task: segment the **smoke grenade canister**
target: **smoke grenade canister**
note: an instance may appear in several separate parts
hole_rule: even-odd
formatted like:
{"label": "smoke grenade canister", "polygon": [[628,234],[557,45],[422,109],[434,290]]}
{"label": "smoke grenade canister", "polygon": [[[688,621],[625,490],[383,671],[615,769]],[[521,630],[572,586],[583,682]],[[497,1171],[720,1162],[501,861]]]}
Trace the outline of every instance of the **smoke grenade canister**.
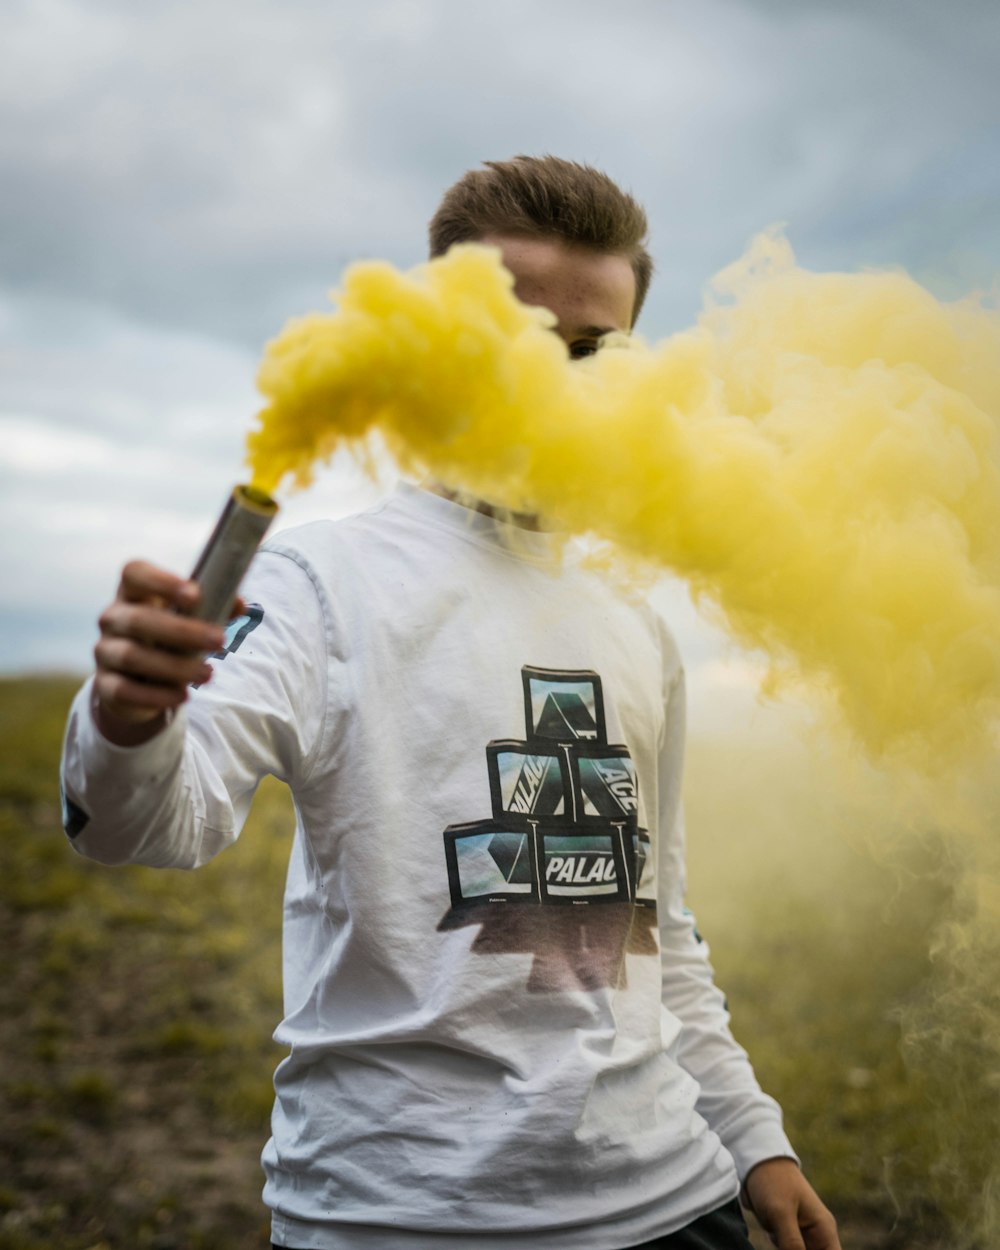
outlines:
{"label": "smoke grenade canister", "polygon": [[234,488],[207,544],[197,562],[191,576],[200,588],[201,596],[193,615],[200,619],[223,625],[228,619],[241,582],[258,547],[278,510],[278,505],[267,493],[253,486],[242,485]]}

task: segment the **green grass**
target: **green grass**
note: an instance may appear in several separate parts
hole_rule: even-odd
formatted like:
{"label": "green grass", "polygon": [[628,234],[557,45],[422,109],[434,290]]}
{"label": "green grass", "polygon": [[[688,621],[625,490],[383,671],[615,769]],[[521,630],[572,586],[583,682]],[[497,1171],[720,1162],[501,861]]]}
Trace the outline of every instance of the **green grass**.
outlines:
{"label": "green grass", "polygon": [[198,873],[102,867],[74,855],[59,825],[56,767],[65,715],[73,690],[65,680],[26,680],[0,683],[0,932],[10,971],[0,981],[0,1027],[5,1031],[0,1135],[9,1164],[0,1206],[0,1249],[9,1250],[90,1250],[103,1244],[160,1250],[265,1246],[268,1222],[260,1201],[259,1151],[268,1132],[272,1071],[282,1054],[269,1037],[280,1016],[280,945],[281,899],[292,825],[290,803],[278,784],[263,786],[243,838]]}
{"label": "green grass", "polygon": [[[939,959],[934,953],[956,905],[962,879],[948,836],[901,828],[890,791],[853,794],[839,765],[786,741],[694,743],[688,775],[690,902],[711,945],[718,983],[728,992],[735,1034],[749,1052],[761,1083],[784,1107],[786,1126],[812,1182],[835,1212],[878,1220],[889,1230],[885,1246],[924,1246],[926,1237],[949,1247],[995,1244],[991,1233],[977,1241],[976,1224],[995,1227],[988,1194],[997,1166],[995,1123],[996,1090],[988,1064],[974,1060],[962,1078],[938,1047],[916,1043],[915,1019],[940,1019]],[[962,1097],[974,1092],[980,1109],[959,1105]]]}
{"label": "green grass", "polygon": [[[0,932],[9,970],[0,981],[0,1029],[4,1029],[0,1136],[8,1162],[0,1191],[0,1250],[201,1250],[247,1250],[268,1245],[258,1155],[267,1134],[273,1069],[281,1054],[269,1038],[280,1014],[280,909],[291,827],[290,805],[281,786],[264,786],[240,842],[198,873],[100,867],[73,855],[59,826],[56,765],[71,688],[64,680],[0,682]],[[689,772],[690,896],[732,1008],[735,1033],[750,1051],[762,1082],[783,1104],[789,1130],[814,1181],[847,1226],[869,1231],[845,1236],[845,1247],[958,1246],[960,1237],[932,1240],[950,1203],[942,1150],[970,1152],[957,1115],[941,1120],[940,1105],[951,1096],[948,1067],[928,1061],[930,1029],[912,1043],[934,973],[928,940],[951,908],[957,878],[938,838],[911,839],[891,853],[871,853],[879,844],[876,812],[856,810],[793,751],[743,742],[738,750],[719,743],[694,744]],[[974,1076],[963,1088],[975,1091],[985,1061],[974,1035],[953,1051]],[[965,1187],[987,1183],[973,1161]]]}

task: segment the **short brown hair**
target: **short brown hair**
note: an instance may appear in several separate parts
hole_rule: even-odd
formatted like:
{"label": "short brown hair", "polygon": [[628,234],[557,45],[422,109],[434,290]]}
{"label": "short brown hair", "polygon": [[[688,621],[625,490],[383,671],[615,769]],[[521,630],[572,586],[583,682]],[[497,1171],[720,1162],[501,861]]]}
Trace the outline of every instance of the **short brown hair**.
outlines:
{"label": "short brown hair", "polygon": [[440,256],[456,243],[475,241],[490,233],[543,237],[552,236],[599,252],[624,255],[632,265],[636,288],[633,322],[637,319],[652,277],[653,261],[645,246],[648,224],[644,209],[630,194],[621,190],[607,175],[593,167],[551,156],[534,157],[520,154],[507,161],[484,161],[485,168],[467,171],[445,194],[429,225],[430,257]]}

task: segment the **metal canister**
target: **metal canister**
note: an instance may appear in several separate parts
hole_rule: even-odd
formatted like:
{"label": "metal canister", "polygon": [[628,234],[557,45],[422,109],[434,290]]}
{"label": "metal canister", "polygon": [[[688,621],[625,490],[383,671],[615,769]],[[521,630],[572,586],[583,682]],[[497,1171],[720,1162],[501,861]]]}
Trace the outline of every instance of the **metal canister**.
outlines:
{"label": "metal canister", "polygon": [[202,595],[193,616],[222,625],[228,620],[240,585],[258,547],[278,511],[278,504],[265,492],[251,485],[241,485],[234,488],[213,531],[192,572],[192,578],[199,586]]}

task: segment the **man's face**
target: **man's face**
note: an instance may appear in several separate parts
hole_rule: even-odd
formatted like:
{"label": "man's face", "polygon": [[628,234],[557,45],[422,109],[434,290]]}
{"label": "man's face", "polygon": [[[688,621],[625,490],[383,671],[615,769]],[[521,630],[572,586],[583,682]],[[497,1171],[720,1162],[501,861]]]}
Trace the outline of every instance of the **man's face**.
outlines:
{"label": "man's face", "polygon": [[514,275],[516,295],[524,304],[547,307],[557,318],[556,332],[563,338],[573,359],[596,352],[601,336],[612,331],[627,333],[631,327],[636,292],[634,275],[629,260],[619,255],[599,253],[558,239],[487,234],[480,242],[500,248],[504,265]]}

